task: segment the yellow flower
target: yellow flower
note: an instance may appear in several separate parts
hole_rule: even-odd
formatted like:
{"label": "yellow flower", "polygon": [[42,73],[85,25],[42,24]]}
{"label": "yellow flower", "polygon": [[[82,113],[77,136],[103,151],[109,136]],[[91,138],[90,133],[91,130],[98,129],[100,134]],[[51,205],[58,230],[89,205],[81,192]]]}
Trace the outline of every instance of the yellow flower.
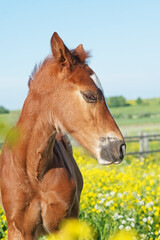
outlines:
{"label": "yellow flower", "polygon": [[112,237],[109,238],[109,240],[135,240],[139,238],[136,238],[136,236],[133,231],[130,231],[122,230],[120,231],[112,236]]}
{"label": "yellow flower", "polygon": [[158,231],[155,231],[155,235],[157,236],[158,235]]}
{"label": "yellow flower", "polygon": [[62,224],[59,232],[48,237],[48,240],[78,240],[76,239],[83,240],[91,240],[93,239],[92,232],[91,228],[84,222],[81,222],[75,219],[71,219],[73,220],[68,220],[63,222]]}

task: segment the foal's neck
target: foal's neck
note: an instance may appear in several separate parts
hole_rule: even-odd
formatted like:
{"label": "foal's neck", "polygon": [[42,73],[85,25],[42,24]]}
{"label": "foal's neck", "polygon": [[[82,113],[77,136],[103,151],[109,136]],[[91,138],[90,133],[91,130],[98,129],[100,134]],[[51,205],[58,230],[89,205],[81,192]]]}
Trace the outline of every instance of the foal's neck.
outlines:
{"label": "foal's neck", "polygon": [[22,130],[22,133],[24,133],[23,141],[22,141],[25,146],[25,154],[24,158],[26,170],[29,177],[31,179],[34,181],[42,177],[43,173],[47,170],[47,165],[53,157],[53,147],[55,139],[56,134],[56,130],[53,122],[50,116],[49,117],[49,112],[48,105],[41,102],[41,100],[37,101],[29,94],[27,98],[23,107],[21,115],[17,125],[19,125]]}

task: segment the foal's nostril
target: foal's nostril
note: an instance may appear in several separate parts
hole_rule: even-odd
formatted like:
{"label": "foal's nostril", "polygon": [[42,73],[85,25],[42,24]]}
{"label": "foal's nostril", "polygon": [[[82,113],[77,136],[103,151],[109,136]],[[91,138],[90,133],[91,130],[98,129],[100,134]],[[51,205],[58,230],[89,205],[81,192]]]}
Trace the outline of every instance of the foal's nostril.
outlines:
{"label": "foal's nostril", "polygon": [[126,145],[124,143],[120,145],[120,159],[123,159],[126,152]]}

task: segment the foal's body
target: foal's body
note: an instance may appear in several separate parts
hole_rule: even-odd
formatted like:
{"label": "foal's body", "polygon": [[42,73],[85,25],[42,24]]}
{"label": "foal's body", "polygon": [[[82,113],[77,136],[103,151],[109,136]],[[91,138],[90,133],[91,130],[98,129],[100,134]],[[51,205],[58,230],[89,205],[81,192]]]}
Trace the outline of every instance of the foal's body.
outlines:
{"label": "foal's body", "polygon": [[80,196],[83,184],[82,176],[72,155],[72,151],[70,143],[65,133],[69,133],[93,154],[98,160],[100,164],[120,163],[124,157],[125,151],[125,145],[123,137],[111,115],[105,103],[104,97],[96,76],[93,71],[85,62],[87,55],[81,44],[74,51],[70,52],[58,35],[54,32],[51,41],[52,56],[48,57],[39,68],[35,69],[29,81],[29,92],[24,104],[21,114],[16,126],[10,132],[3,147],[0,159],[0,183],[2,202],[8,222],[8,240],[28,240],[37,239],[40,235],[53,232],[57,229],[60,220],[67,217],[78,217]]}
{"label": "foal's body", "polygon": [[[65,217],[78,217],[79,209],[79,201],[83,183],[81,174],[73,157],[70,145],[67,138],[58,134],[58,140],[52,137],[49,148],[44,150],[42,154],[38,153],[37,160],[33,164],[33,168],[26,163],[29,162],[30,155],[22,160],[23,155],[20,155],[19,149],[9,150],[8,146],[4,146],[1,157],[2,158],[1,163],[3,166],[1,174],[2,178],[8,179],[10,181],[4,181],[1,187],[1,191],[3,198],[3,202],[5,202],[5,211],[8,223],[8,239],[37,239],[40,235],[52,232],[57,229],[59,221]],[[20,144],[23,151],[23,153],[28,151],[28,147]],[[43,162],[45,160],[44,166],[39,166],[41,161]],[[39,139],[34,139],[35,143],[39,143]],[[3,160],[3,159],[5,159],[5,164]],[[30,166],[32,170],[30,172]]]}

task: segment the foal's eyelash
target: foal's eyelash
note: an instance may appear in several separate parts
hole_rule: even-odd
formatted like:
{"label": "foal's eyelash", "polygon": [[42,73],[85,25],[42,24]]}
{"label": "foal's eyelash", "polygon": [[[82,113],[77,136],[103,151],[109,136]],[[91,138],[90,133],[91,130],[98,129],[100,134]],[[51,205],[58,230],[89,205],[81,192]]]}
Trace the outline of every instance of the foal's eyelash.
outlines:
{"label": "foal's eyelash", "polygon": [[81,93],[86,102],[91,103],[96,103],[97,101],[97,99],[98,95],[94,92],[90,90],[89,90],[82,92],[81,90]]}

